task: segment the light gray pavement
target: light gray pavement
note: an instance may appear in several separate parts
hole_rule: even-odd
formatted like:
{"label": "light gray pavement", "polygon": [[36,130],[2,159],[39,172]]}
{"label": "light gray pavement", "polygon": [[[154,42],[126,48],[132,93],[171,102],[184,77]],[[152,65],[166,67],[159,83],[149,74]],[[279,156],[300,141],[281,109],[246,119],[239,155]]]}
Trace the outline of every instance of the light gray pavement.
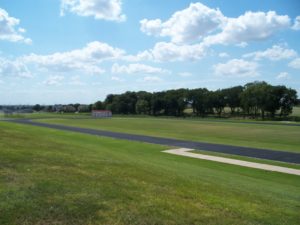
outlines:
{"label": "light gray pavement", "polygon": [[174,149],[162,151],[166,153],[173,154],[188,157],[212,161],[229,164],[235,165],[252,168],[270,171],[283,173],[296,175],[300,176],[300,170],[284,167],[266,164],[252,162],[234,159],[222,157],[208,155],[195,153],[189,152],[194,150],[193,149],[181,148],[177,149]]}

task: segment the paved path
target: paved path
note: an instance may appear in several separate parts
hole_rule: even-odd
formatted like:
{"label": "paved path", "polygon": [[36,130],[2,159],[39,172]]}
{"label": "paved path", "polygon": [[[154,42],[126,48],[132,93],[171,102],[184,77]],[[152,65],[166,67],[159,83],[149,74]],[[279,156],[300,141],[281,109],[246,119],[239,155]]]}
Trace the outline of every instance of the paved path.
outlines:
{"label": "paved path", "polygon": [[[229,123],[246,124],[263,125],[267,125],[284,126],[300,126],[300,123],[293,122],[287,121],[270,122],[248,121],[241,121],[243,120],[234,121],[230,120],[230,121],[214,119],[215,120],[210,119],[212,120],[203,120],[203,122],[208,122],[225,123]],[[198,120],[196,121],[200,121],[202,120]]]}
{"label": "paved path", "polygon": [[[201,122],[208,123],[212,122],[213,123],[229,123],[242,124],[257,125],[286,126],[294,126],[299,127],[300,123],[298,122],[284,121],[273,122],[253,121],[249,121],[237,120],[237,121],[221,119],[209,119],[211,120],[203,119],[193,119],[175,118],[177,119],[166,117],[153,117],[153,119],[163,119],[168,120],[185,121],[183,120],[190,121]],[[51,119],[89,119],[93,120],[96,118],[89,116],[80,116],[76,115],[78,116],[53,117],[45,116],[46,117],[26,118],[20,118],[23,120],[30,120]],[[13,120],[17,118],[15,118],[3,117],[5,118],[0,118],[0,122],[2,120]],[[125,117],[114,117],[117,119],[128,119]],[[127,118],[134,119],[134,117],[133,117],[129,117]]]}
{"label": "paved path", "polygon": [[300,153],[296,153],[253,148],[248,147],[232,146],[228,145],[207,143],[166,138],[148,136],[123,133],[109,131],[97,130],[85,128],[74,127],[62,125],[42,123],[34,121],[26,120],[10,120],[10,122],[14,122],[42,127],[57,129],[61,130],[70,131],[88,134],[108,137],[127,140],[144,142],[148,143],[164,145],[185,148],[223,153],[244,156],[278,161],[291,163],[295,163],[300,164]]}
{"label": "paved path", "polygon": [[166,153],[195,158],[212,161],[235,165],[246,167],[254,168],[263,170],[272,171],[283,173],[296,175],[300,176],[300,170],[298,169],[294,169],[285,167],[277,166],[266,164],[252,162],[221,157],[207,155],[189,152],[193,150],[194,149],[180,148],[178,149],[173,149],[164,151],[162,151]]}

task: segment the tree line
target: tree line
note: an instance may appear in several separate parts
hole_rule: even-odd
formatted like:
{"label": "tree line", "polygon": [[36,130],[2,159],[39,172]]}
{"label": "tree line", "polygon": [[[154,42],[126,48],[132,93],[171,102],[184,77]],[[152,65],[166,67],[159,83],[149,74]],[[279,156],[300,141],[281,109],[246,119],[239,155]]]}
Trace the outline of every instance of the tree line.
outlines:
{"label": "tree line", "polygon": [[276,116],[285,117],[292,113],[293,106],[297,105],[297,94],[296,90],[287,87],[283,85],[274,86],[262,81],[263,82],[256,81],[242,86],[238,86],[212,91],[205,88],[189,89],[182,89],[163,91],[151,93],[146,91],[132,92],[129,91],[122,94],[109,94],[104,101],[98,101],[92,105],[91,109],[105,109],[110,110],[115,114],[134,114],[176,116],[187,116],[186,110],[191,109],[189,114],[204,117],[210,115],[215,115],[220,116],[224,115],[225,109],[229,109],[230,116],[240,116],[257,118],[260,117],[263,119],[267,117],[272,118]]}

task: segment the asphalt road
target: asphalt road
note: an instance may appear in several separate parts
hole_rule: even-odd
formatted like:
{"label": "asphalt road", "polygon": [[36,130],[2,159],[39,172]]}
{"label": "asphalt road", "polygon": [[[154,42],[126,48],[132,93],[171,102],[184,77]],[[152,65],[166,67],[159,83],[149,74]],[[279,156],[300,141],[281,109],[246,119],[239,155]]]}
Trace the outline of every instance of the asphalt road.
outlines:
{"label": "asphalt road", "polygon": [[259,149],[255,148],[234,146],[228,145],[207,143],[174,139],[148,136],[123,133],[107,131],[90,129],[86,128],[73,127],[62,125],[42,123],[24,119],[22,120],[9,120],[12,122],[49,128],[82,133],[113,138],[133,141],[137,141],[155,144],[185,148],[215,152],[244,156],[262,159],[272,160],[291,163],[295,163],[300,164],[300,153],[285,152],[281,151],[277,151],[265,149]]}

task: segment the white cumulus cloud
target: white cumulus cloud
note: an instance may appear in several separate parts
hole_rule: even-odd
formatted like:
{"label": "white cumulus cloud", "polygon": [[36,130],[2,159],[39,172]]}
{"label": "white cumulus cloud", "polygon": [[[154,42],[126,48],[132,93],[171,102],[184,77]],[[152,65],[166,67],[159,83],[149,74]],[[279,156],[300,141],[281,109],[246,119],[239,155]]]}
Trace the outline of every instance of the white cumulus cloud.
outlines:
{"label": "white cumulus cloud", "polygon": [[[219,44],[226,45],[230,44],[241,47],[246,47],[250,41],[264,41],[280,31],[291,27],[291,18],[287,15],[278,15],[275,11],[261,12],[255,12],[249,11],[235,18],[227,17],[218,9],[211,8],[199,2],[197,3],[192,3],[186,8],[180,11],[175,12],[170,18],[164,21],[160,19],[144,19],[140,21],[140,30],[148,35],[160,37],[169,37],[172,42],[159,42],[151,49],[141,52],[135,56],[127,56],[128,61],[150,60],[163,62],[172,61],[198,60],[205,56],[207,51],[210,46]],[[228,57],[226,53],[221,53],[218,57]],[[295,54],[287,51],[283,54]]]}
{"label": "white cumulus cloud", "polygon": [[81,81],[80,76],[78,75],[74,76],[72,76],[69,83],[70,85],[79,86],[84,86],[87,84],[85,82]]}
{"label": "white cumulus cloud", "polygon": [[100,19],[114,21],[118,21],[118,22],[126,20],[126,16],[122,13],[122,1],[120,0],[61,0],[61,15],[64,15],[65,11],[69,11],[76,14],[80,16],[92,16],[96,19]]}
{"label": "white cumulus cloud", "polygon": [[278,31],[289,28],[290,26],[290,20],[289,16],[285,15],[277,15],[277,13],[273,11],[266,12],[253,12],[249,11],[242,15],[237,18],[227,18],[227,20],[224,24],[221,32],[214,35],[209,36],[204,39],[205,45],[224,44],[233,44],[246,43],[250,41],[255,41],[264,40],[270,37]]}
{"label": "white cumulus cloud", "polygon": [[118,77],[114,76],[112,76],[111,79],[113,81],[119,82],[123,82],[124,80]]}
{"label": "white cumulus cloud", "polygon": [[147,76],[145,77],[144,77],[142,81],[147,82],[155,82],[153,83],[158,82],[164,81],[162,79],[156,76]]}
{"label": "white cumulus cloud", "polygon": [[192,73],[188,72],[180,72],[178,75],[182,77],[188,77],[192,76]]}
{"label": "white cumulus cloud", "polygon": [[[275,11],[261,12],[260,11],[256,12],[249,11],[235,18],[227,17],[218,9],[211,8],[199,2],[197,3],[191,3],[188,8],[176,12],[168,19],[165,22],[158,18],[153,20],[149,19],[144,19],[140,21],[140,30],[148,35],[164,37],[169,37],[173,43],[188,44],[186,43],[193,44],[203,40],[204,44],[207,46],[218,44],[232,44],[243,47],[247,46],[248,42],[264,40],[270,37],[280,30],[291,28],[291,18],[287,15],[278,15]],[[300,18],[297,17],[293,28],[298,29]]]}
{"label": "white cumulus cloud", "polygon": [[296,30],[300,30],[300,16],[297,16],[294,21],[294,23],[292,27],[292,29]]}
{"label": "white cumulus cloud", "polygon": [[[202,44],[186,45],[180,45],[170,42],[159,42],[155,44],[155,46],[151,49],[150,49],[138,54],[135,58],[137,60],[151,60],[161,62],[166,62],[181,61],[192,60],[192,61],[200,59],[204,57],[206,53],[205,49]],[[140,56],[144,56],[145,57],[140,57]]]}
{"label": "white cumulus cloud", "polygon": [[116,63],[114,64],[113,65],[111,71],[112,73],[116,73],[133,74],[156,74],[169,73],[169,71],[158,67],[153,67],[148,65],[142,64],[138,64],[120,65]]}
{"label": "white cumulus cloud", "polygon": [[279,61],[279,60],[292,58],[298,55],[295,50],[286,48],[285,48],[279,45],[273,45],[272,48],[267,49],[264,51],[258,51],[246,54],[242,57],[248,57],[252,58],[252,56],[255,60],[268,59],[272,61]]}
{"label": "white cumulus cloud", "polygon": [[220,52],[218,56],[221,58],[225,58],[229,57],[229,54],[225,52],[221,52],[221,54]]}
{"label": "white cumulus cloud", "polygon": [[283,72],[279,73],[276,77],[276,79],[281,80],[290,79],[290,75],[286,72]]}
{"label": "white cumulus cloud", "polygon": [[291,67],[295,69],[300,69],[300,58],[297,58],[293,60],[288,64],[289,66],[290,67]]}
{"label": "white cumulus cloud", "polygon": [[167,21],[163,22],[159,19],[150,20],[144,19],[140,21],[141,27],[141,31],[148,35],[152,35],[166,37],[170,37],[172,41],[177,43],[188,42],[193,42],[199,39],[218,28],[224,20],[224,16],[219,9],[212,9],[198,2],[199,3],[191,3],[189,7],[183,10],[175,12]]}
{"label": "white cumulus cloud", "polygon": [[214,69],[215,74],[219,76],[230,77],[254,77],[259,75],[257,70],[258,68],[258,64],[254,62],[248,61],[246,61],[242,59],[233,59],[225,63],[221,63],[217,64],[213,67]]}
{"label": "white cumulus cloud", "polygon": [[4,58],[0,58],[0,76],[10,76],[14,77],[31,78],[32,76],[32,75],[28,68],[26,64],[19,60],[9,60]]}
{"label": "white cumulus cloud", "polygon": [[50,86],[58,86],[62,84],[60,83],[64,80],[64,76],[60,76],[56,75],[58,76],[51,76],[46,79],[43,83],[44,84]]}
{"label": "white cumulus cloud", "polygon": [[122,49],[115,48],[105,43],[95,41],[87,44],[84,48],[70,51],[66,52],[58,52],[53,54],[47,55],[39,55],[33,54],[25,56],[21,59],[25,62],[34,64],[41,68],[45,68],[50,71],[63,73],[70,71],[79,71],[83,72],[87,74],[100,74],[105,71],[98,65],[105,60],[112,60],[121,58],[125,53]]}
{"label": "white cumulus cloud", "polygon": [[18,28],[20,21],[19,19],[9,16],[8,12],[1,8],[0,9],[0,40],[4,40],[14,42],[22,42],[27,44],[31,44],[32,43],[31,39],[27,38],[26,39],[23,35],[26,31],[25,29],[20,27]]}

